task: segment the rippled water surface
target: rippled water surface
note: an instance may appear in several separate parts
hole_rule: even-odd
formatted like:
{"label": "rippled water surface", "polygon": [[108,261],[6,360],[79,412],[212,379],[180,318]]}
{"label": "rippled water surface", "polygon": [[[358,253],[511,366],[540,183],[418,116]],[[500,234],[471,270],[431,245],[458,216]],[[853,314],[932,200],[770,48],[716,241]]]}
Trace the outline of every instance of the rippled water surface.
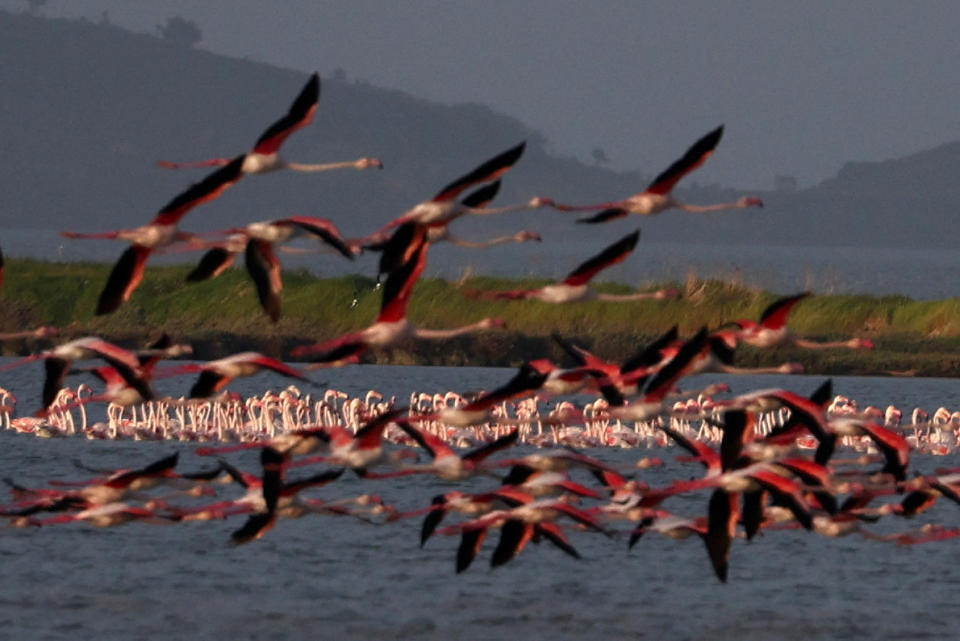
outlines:
{"label": "rippled water surface", "polygon": [[[574,560],[548,545],[531,546],[507,566],[493,570],[487,566],[494,543],[488,540],[475,564],[460,576],[453,573],[457,539],[437,536],[420,550],[417,519],[377,527],[347,518],[310,516],[281,522],[260,541],[235,548],[227,543],[239,520],[163,525],[132,524],[105,530],[77,524],[0,531],[4,576],[0,589],[0,638],[125,640],[145,638],[194,639],[774,639],[955,639],[960,616],[954,603],[960,579],[958,539],[908,548],[855,538],[833,540],[799,532],[768,532],[753,543],[735,542],[728,585],[716,582],[700,540],[675,541],[649,534],[629,553],[625,541],[573,530],[569,535],[584,559]],[[193,444],[45,439],[0,432],[1,473],[29,486],[54,479],[83,479],[72,459],[97,467],[138,467],[174,450],[181,451],[180,471],[208,467],[211,461],[193,455]],[[404,399],[412,391],[469,390],[499,384],[510,372],[506,370],[363,366],[326,374],[331,385],[355,395],[371,388]],[[960,386],[956,380],[837,378],[834,389],[867,404],[897,403],[903,409],[960,406]],[[454,485],[423,476],[365,482],[349,474],[310,495],[329,499],[374,491],[402,509],[421,507]],[[815,377],[726,377],[736,392],[779,385],[808,394],[822,379]],[[0,382],[21,397],[21,409],[35,407],[41,373],[32,365],[16,374],[6,373]],[[878,523],[880,533],[916,527],[928,521],[960,526],[960,511],[942,501],[920,519]],[[651,486],[700,473],[696,467],[676,462],[667,451],[668,467],[639,473]],[[666,508],[693,517],[705,511],[706,495],[672,498]],[[265,376],[242,381],[233,389],[246,394],[284,387],[285,382]],[[598,450],[591,453],[613,464],[631,467],[644,451]],[[960,463],[957,457],[915,457],[914,468],[923,472]],[[242,468],[256,472],[256,454],[248,452],[229,457]],[[168,393],[183,393],[189,381],[167,381]],[[467,488],[491,488],[491,479],[476,479]],[[236,488],[219,490],[234,497]]]}

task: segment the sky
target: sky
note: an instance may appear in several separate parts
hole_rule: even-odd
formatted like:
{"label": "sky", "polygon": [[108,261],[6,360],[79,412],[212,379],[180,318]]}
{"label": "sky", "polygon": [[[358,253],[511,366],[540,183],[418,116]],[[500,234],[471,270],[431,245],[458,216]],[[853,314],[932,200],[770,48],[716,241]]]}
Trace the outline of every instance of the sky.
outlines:
{"label": "sky", "polygon": [[[613,169],[658,173],[699,137],[722,122],[727,127],[715,156],[691,178],[699,183],[769,190],[776,175],[792,175],[806,188],[834,175],[848,161],[886,161],[960,139],[960,84],[955,79],[960,53],[960,3],[930,1],[919,3],[886,0],[781,2],[702,0],[668,2],[553,0],[425,0],[273,1],[262,0],[47,0],[39,13],[52,17],[108,18],[115,25],[148,33],[174,15],[194,21],[204,33],[198,48],[329,76],[339,67],[349,78],[449,104],[482,103],[545,134],[550,152],[592,162],[592,150],[601,147]],[[27,0],[0,0],[0,9],[24,10]]]}

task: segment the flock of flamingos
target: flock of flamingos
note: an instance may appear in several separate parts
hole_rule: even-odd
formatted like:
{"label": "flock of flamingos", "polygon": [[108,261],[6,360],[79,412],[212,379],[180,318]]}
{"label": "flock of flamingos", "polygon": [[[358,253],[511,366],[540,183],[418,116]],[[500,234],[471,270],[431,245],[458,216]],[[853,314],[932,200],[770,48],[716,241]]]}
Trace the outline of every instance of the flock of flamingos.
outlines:
{"label": "flock of flamingos", "polygon": [[[704,371],[746,373],[732,364],[740,343],[766,348],[786,344],[812,349],[871,349],[870,341],[858,338],[829,343],[810,341],[787,331],[789,313],[810,294],[802,293],[777,300],[757,319],[740,319],[681,338],[675,327],[619,362],[606,361],[561,336],[553,336],[572,365],[562,366],[544,358],[525,363],[498,388],[476,394],[413,394],[406,405],[372,391],[357,399],[332,389],[316,399],[293,386],[245,399],[226,390],[232,379],[268,370],[295,381],[310,381],[304,370],[359,363],[369,348],[389,348],[415,339],[440,340],[467,332],[498,329],[504,323],[495,317],[454,329],[417,328],[407,321],[407,306],[433,243],[446,241],[469,247],[540,239],[534,231],[480,242],[459,239],[448,228],[458,218],[538,208],[594,212],[577,223],[594,224],[672,209],[700,212],[763,206],[757,197],[704,206],[681,203],[671,194],[678,181],[705,162],[721,140],[722,126],[705,135],[640,193],[622,200],[574,207],[541,197],[516,205],[490,207],[502,178],[523,155],[523,143],[495,156],[365,238],[344,238],[331,220],[300,215],[202,235],[181,231],[178,224],[192,209],[219,196],[246,175],[282,169],[305,172],[384,167],[376,158],[324,164],[289,163],[278,155],[287,136],[311,123],[319,104],[320,80],[314,73],[284,116],[262,134],[249,153],[199,162],[161,163],[165,168],[217,167],[176,197],[143,227],[92,234],[63,232],[69,238],[116,238],[130,243],[111,272],[98,300],[97,314],[110,314],[134,295],[154,251],[206,250],[188,281],[216,278],[242,255],[265,314],[275,321],[282,315],[280,253],[294,237],[313,238],[349,260],[362,251],[380,251],[381,310],[373,324],[330,341],[301,345],[290,356],[311,362],[303,370],[262,354],[247,352],[204,363],[162,365],[162,361],[192,353],[166,336],[144,349],[126,349],[94,335],[71,340],[0,367],[0,372],[42,359],[45,372],[41,408],[32,416],[15,417],[16,397],[0,388],[0,419],[7,428],[37,435],[203,441],[196,455],[216,458],[201,472],[178,472],[176,454],[137,469],[95,470],[92,480],[29,489],[5,478],[14,498],[0,509],[12,525],[35,526],[81,521],[104,527],[131,521],[163,523],[247,516],[231,538],[237,544],[261,538],[280,520],[313,513],[351,517],[379,525],[421,516],[420,545],[436,534],[459,537],[455,571],[467,570],[491,528],[501,531],[490,562],[495,567],[512,560],[530,542],[548,541],[566,554],[580,558],[569,536],[573,531],[626,539],[631,547],[647,532],[702,539],[717,577],[726,582],[733,539],[784,529],[803,529],[825,536],[857,535],[903,545],[957,537],[960,530],[933,523],[880,536],[870,526],[882,518],[909,518],[928,510],[942,497],[960,505],[960,468],[920,474],[910,470],[911,453],[952,453],[960,428],[960,413],[941,408],[931,417],[917,407],[907,422],[897,407],[860,409],[854,401],[834,394],[829,380],[809,395],[769,388],[735,396],[721,383],[697,391],[678,387],[686,376]],[[535,290],[464,292],[471,297],[565,304],[590,299],[615,302],[679,296],[675,289],[615,296],[594,292],[589,283],[602,270],[625,259],[637,245],[641,231],[634,230],[573,269],[564,280]],[[373,493],[330,499],[308,497],[309,491],[332,483],[347,471],[388,491],[391,478],[427,474],[440,479],[438,494],[415,509],[403,512]],[[582,450],[601,447],[660,447],[673,444],[683,449],[684,477],[654,488],[635,477],[641,469],[665,463],[647,456],[630,469],[618,469]],[[187,397],[158,399],[151,386],[155,378],[195,375]],[[663,507],[673,496],[707,493],[705,513],[686,518]],[[260,470],[241,471],[225,455],[248,447],[260,449]],[[66,378],[84,371],[104,383],[100,393],[84,383],[72,388]],[[107,421],[87,422],[86,404],[108,402]],[[58,336],[53,327],[0,335],[0,339]],[[486,490],[469,493],[456,484],[474,476],[486,480]],[[802,364],[788,363],[764,371],[802,372]],[[229,481],[243,489],[234,499],[222,496]],[[510,456],[517,444],[547,449]],[[839,447],[858,451],[856,458],[835,457]],[[460,522],[440,527],[450,513],[462,514]],[[689,471],[698,466],[704,474],[691,480]]]}

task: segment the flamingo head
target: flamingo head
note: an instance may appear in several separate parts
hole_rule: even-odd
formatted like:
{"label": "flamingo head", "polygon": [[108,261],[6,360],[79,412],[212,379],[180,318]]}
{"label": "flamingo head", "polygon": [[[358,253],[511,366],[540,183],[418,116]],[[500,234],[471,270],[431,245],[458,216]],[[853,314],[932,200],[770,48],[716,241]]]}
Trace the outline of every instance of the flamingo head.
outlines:
{"label": "flamingo head", "polygon": [[383,163],[379,159],[375,158],[361,158],[355,162],[355,167],[361,170],[370,168],[383,169]]}
{"label": "flamingo head", "polygon": [[796,362],[788,362],[781,365],[778,369],[778,373],[789,374],[802,374],[805,370],[803,364]]}
{"label": "flamingo head", "polygon": [[742,197],[737,201],[737,205],[742,208],[753,207],[763,207],[764,205],[763,201],[757,197]]}
{"label": "flamingo head", "polygon": [[504,320],[500,318],[486,318],[479,322],[478,326],[482,329],[501,328],[506,328],[506,324]]}
{"label": "flamingo head", "polygon": [[679,289],[672,287],[656,291],[653,297],[658,300],[664,300],[678,298],[682,295]]}
{"label": "flamingo head", "polygon": [[532,241],[541,242],[542,240],[541,236],[536,232],[523,230],[525,231],[518,232],[513,238],[518,242],[525,242]]}
{"label": "flamingo head", "polygon": [[875,345],[870,339],[852,338],[848,343],[848,347],[856,349],[874,349]]}
{"label": "flamingo head", "polygon": [[554,207],[556,202],[552,199],[547,197],[539,197],[539,196],[531,199],[528,203],[528,208],[541,208],[547,206]]}
{"label": "flamingo head", "polygon": [[58,336],[59,332],[58,328],[51,326],[45,325],[40,327],[33,331],[33,336],[36,338],[47,338],[54,337]]}

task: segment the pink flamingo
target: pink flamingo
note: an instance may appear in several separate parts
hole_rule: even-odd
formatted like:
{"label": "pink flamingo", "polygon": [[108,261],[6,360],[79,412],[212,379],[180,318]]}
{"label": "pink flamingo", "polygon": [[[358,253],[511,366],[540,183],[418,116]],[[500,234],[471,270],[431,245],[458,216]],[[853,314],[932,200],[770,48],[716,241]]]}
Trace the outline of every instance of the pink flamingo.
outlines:
{"label": "pink flamingo", "polygon": [[444,330],[416,328],[406,319],[407,308],[416,282],[426,266],[428,245],[425,229],[421,228],[415,232],[402,267],[389,274],[384,287],[381,310],[374,324],[361,331],[349,333],[331,341],[295,348],[291,354],[295,357],[311,356],[314,366],[335,366],[359,362],[359,357],[372,347],[391,348],[409,339],[445,339],[476,331],[505,326],[502,320],[488,318],[466,326]]}
{"label": "pink flamingo", "polygon": [[171,244],[177,241],[197,242],[193,235],[181,231],[176,227],[182,217],[195,207],[216,198],[242,177],[241,167],[244,157],[238,157],[177,196],[165,206],[149,224],[138,228],[97,233],[62,232],[63,236],[70,238],[101,238],[129,240],[132,246],[123,253],[111,272],[99,299],[96,313],[100,315],[112,313],[124,302],[128,300],[142,281],[147,260],[154,250]]}
{"label": "pink flamingo", "polygon": [[[348,168],[361,170],[371,168],[383,169],[381,161],[375,158],[363,158],[353,161],[349,161],[319,164],[309,164],[289,162],[281,158],[278,154],[280,147],[291,134],[311,123],[318,107],[320,94],[320,81],[318,73],[314,73],[292,103],[288,113],[268,127],[256,142],[252,151],[244,156],[241,169],[244,174],[262,173],[282,169],[287,169],[300,172],[316,172]],[[216,158],[210,160],[195,162],[178,163],[163,161],[157,163],[162,167],[170,169],[189,167],[222,166],[229,163],[230,159]]]}
{"label": "pink flamingo", "polygon": [[679,291],[674,288],[623,295],[599,293],[589,288],[589,283],[599,272],[625,260],[633,251],[640,237],[640,229],[604,249],[605,250],[580,265],[561,282],[532,290],[490,291],[481,291],[469,290],[467,296],[491,300],[503,300],[534,299],[549,303],[563,303],[596,300],[607,302],[625,302],[646,299],[664,299],[673,298],[679,295]]}
{"label": "pink flamingo", "polygon": [[747,319],[740,319],[732,323],[740,329],[736,338],[753,346],[764,348],[782,345],[791,345],[808,349],[825,349],[842,347],[871,349],[875,346],[871,340],[854,338],[845,341],[823,342],[810,341],[791,334],[786,327],[788,316],[796,304],[810,296],[810,291],[779,299],[767,307],[762,314],[758,323]]}
{"label": "pink flamingo", "polygon": [[689,212],[698,213],[710,212],[728,209],[740,209],[748,207],[763,207],[763,202],[757,197],[743,197],[734,202],[708,205],[693,205],[677,201],[671,193],[676,184],[685,176],[702,165],[713,152],[722,137],[723,129],[722,125],[697,141],[683,156],[655,178],[645,191],[623,200],[584,206],[574,206],[555,204],[555,208],[565,211],[603,210],[592,217],[577,221],[587,223],[600,223],[634,214],[641,215],[653,215],[669,209],[678,209]]}

